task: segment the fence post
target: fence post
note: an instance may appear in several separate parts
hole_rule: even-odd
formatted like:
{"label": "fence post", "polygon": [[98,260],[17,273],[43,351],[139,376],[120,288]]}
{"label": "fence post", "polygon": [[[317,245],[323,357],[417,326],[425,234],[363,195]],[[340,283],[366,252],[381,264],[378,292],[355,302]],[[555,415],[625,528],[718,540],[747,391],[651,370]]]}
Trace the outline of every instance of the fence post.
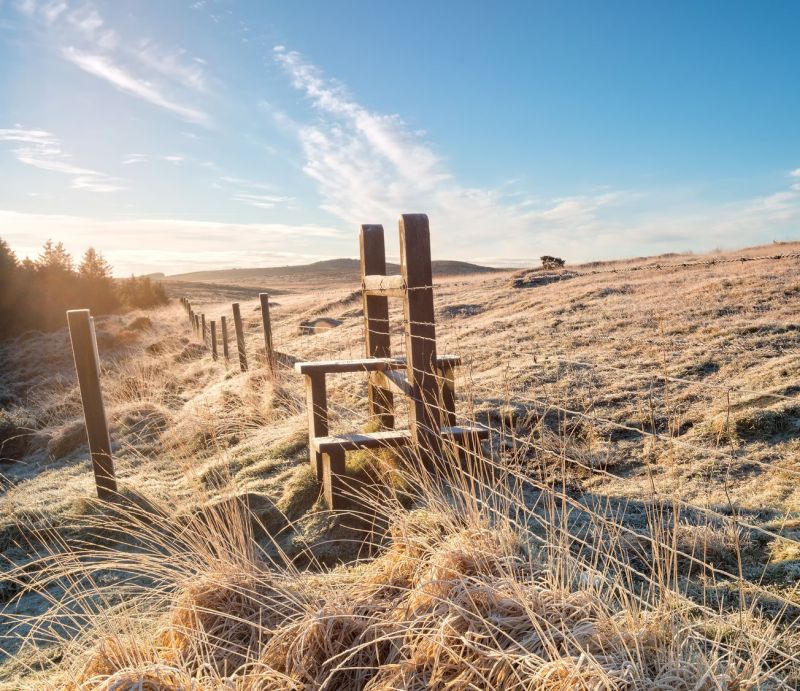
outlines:
{"label": "fence post", "polygon": [[218,358],[217,341],[217,334],[216,323],[213,319],[210,322],[210,332],[212,352],[212,358],[215,362]]}
{"label": "fence post", "polygon": [[200,319],[198,314],[194,314],[194,332],[196,337],[199,337],[200,329]]}
{"label": "fence post", "polygon": [[100,367],[93,319],[88,309],[67,311],[68,325],[80,391],[88,440],[95,479],[98,498],[104,501],[112,501],[117,495],[117,486],[111,453],[111,444],[100,384]]}
{"label": "fence post", "polygon": [[248,367],[247,362],[243,327],[239,303],[233,303],[232,306],[235,330],[240,367],[241,372],[247,371]]}
{"label": "fence post", "polygon": [[227,323],[226,316],[221,316],[220,320],[221,324],[221,330],[223,350],[223,356],[226,363],[229,361],[229,345],[228,338]]}
{"label": "fence post", "polygon": [[275,377],[275,365],[276,365],[273,348],[270,316],[269,307],[269,297],[268,293],[260,293],[259,296],[261,308],[263,331],[264,335],[266,364],[272,376]]}
{"label": "fence post", "polygon": [[204,344],[207,342],[207,337],[206,318],[204,312],[201,316],[201,339]]}
{"label": "fence post", "polygon": [[[363,295],[363,306],[365,329],[366,357],[387,358],[391,356],[389,321],[389,305],[387,296],[375,296]],[[365,275],[386,275],[384,232],[382,225],[362,225],[360,231],[361,274],[362,282]],[[370,418],[378,420],[382,429],[390,429],[394,428],[393,399],[392,392],[375,384],[371,376],[368,387]]]}
{"label": "fence post", "polygon": [[409,408],[409,419],[412,438],[419,451],[422,462],[428,467],[441,458],[440,415],[438,411],[439,396],[436,367],[437,361],[429,225],[427,216],[423,214],[403,214],[400,220],[400,242],[401,268],[406,288],[404,307],[406,326],[405,334],[408,380],[412,387],[413,401]]}

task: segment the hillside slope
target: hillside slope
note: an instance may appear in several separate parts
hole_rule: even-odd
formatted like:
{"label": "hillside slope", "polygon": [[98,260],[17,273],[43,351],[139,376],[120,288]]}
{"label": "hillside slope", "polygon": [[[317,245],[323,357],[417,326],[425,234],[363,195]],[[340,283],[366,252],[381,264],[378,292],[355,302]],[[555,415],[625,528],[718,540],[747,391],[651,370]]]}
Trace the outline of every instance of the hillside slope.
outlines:
{"label": "hillside slope", "polygon": [[[800,610],[800,333],[796,307],[800,292],[800,243],[705,256],[678,256],[571,268],[563,272],[500,272],[439,278],[435,287],[438,350],[463,356],[455,383],[459,418],[488,425],[493,435],[482,451],[496,466],[487,477],[469,465],[442,488],[386,452],[350,458],[351,477],[393,490],[372,499],[371,531],[325,512],[308,461],[306,396],[301,378],[286,367],[274,383],[263,368],[263,341],[257,301],[242,302],[251,368],[242,374],[233,363],[213,362],[176,305],[149,314],[150,326],[129,316],[97,319],[103,383],[123,498],[138,510],[118,516],[92,502],[92,479],[66,332],[27,335],[0,346],[4,455],[0,545],[7,560],[23,569],[2,581],[5,688],[111,688],[122,679],[158,679],[152,688],[227,688],[232,674],[237,688],[424,688],[432,678],[484,688],[528,688],[520,680],[535,680],[534,688],[691,688],[705,678],[711,688],[756,688],[800,682],[795,622]],[[357,277],[351,284],[279,295],[273,307],[273,340],[287,361],[362,357],[364,345]],[[331,433],[368,428],[365,376],[329,377]],[[341,326],[313,336],[299,335],[298,324],[317,315],[336,318]],[[196,307],[215,319],[230,309],[206,282],[209,301]],[[393,352],[403,354],[402,317],[399,302],[391,310]],[[38,613],[40,650],[23,643]],[[59,579],[37,582],[35,559]],[[328,570],[359,555],[364,561]],[[85,614],[99,602],[104,616]]]}

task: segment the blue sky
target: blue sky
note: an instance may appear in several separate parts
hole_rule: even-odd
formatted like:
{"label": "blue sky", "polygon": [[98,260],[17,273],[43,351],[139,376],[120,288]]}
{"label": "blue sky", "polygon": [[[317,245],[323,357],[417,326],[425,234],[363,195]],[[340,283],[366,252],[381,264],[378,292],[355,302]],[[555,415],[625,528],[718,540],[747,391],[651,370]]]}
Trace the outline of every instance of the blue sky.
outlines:
{"label": "blue sky", "polygon": [[61,241],[76,255],[92,244],[104,252],[119,273],[300,263],[357,253],[357,224],[383,222],[395,255],[397,216],[405,211],[429,213],[435,256],[507,265],[533,264],[542,253],[577,261],[674,251],[737,247],[800,237],[800,2],[437,2],[312,2],[0,0],[0,233],[21,256],[34,255],[48,236]]}

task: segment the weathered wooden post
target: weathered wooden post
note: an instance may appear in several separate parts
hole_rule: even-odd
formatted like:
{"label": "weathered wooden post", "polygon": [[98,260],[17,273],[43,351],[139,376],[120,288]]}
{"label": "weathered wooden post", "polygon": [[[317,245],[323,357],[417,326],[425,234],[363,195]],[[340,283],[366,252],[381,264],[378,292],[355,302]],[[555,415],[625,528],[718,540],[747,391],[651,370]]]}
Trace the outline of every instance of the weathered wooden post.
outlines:
{"label": "weathered wooden post", "polygon": [[217,339],[217,333],[216,324],[215,320],[210,320],[210,332],[212,352],[212,358],[215,362],[218,358]]}
{"label": "weathered wooden post", "polygon": [[229,346],[227,325],[227,321],[226,316],[221,316],[220,320],[221,324],[221,330],[223,350],[223,356],[226,363],[229,361]]}
{"label": "weathered wooden post", "polygon": [[88,309],[67,311],[68,324],[83,408],[88,441],[95,479],[98,498],[104,501],[112,501],[117,495],[117,486],[111,452],[111,444],[100,384],[100,367],[93,319]]}
{"label": "weathered wooden post", "polygon": [[248,370],[243,327],[239,303],[233,303],[232,308],[233,312],[235,332],[236,336],[238,353],[240,366],[240,370],[243,372]]}
{"label": "weathered wooden post", "polygon": [[412,390],[413,401],[409,408],[410,429],[413,441],[420,451],[421,459],[428,467],[441,457],[440,415],[438,410],[439,398],[439,388],[437,382],[437,355],[430,244],[429,222],[426,214],[403,214],[400,220],[400,247],[402,275],[405,284],[404,312],[406,323],[405,337],[407,361],[407,378]]}
{"label": "weathered wooden post", "polygon": [[[387,358],[391,356],[388,295],[369,295],[362,290],[363,307],[365,326],[366,357]],[[360,231],[361,274],[362,286],[365,275],[386,275],[384,232],[382,225],[362,225]],[[378,420],[382,429],[390,429],[394,428],[393,395],[391,391],[378,385],[372,375],[368,386],[370,417]]]}
{"label": "weathered wooden post", "polygon": [[200,318],[198,314],[194,314],[194,332],[196,337],[199,337],[200,331]]}
{"label": "weathered wooden post", "polygon": [[273,377],[275,376],[276,368],[276,363],[273,348],[270,316],[269,307],[269,295],[266,293],[260,293],[259,296],[261,309],[263,330],[264,336],[266,365]]}
{"label": "weathered wooden post", "polygon": [[206,318],[204,312],[201,316],[201,339],[204,344],[207,342],[207,335]]}

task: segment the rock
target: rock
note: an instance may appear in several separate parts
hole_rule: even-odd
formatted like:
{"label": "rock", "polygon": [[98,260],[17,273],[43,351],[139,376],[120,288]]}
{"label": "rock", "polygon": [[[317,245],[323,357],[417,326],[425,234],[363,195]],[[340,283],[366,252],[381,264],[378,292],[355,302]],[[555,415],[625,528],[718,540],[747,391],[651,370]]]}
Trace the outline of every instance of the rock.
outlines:
{"label": "rock", "polygon": [[343,323],[341,320],[328,317],[320,317],[304,321],[300,323],[299,330],[299,335],[312,335],[337,327]]}

